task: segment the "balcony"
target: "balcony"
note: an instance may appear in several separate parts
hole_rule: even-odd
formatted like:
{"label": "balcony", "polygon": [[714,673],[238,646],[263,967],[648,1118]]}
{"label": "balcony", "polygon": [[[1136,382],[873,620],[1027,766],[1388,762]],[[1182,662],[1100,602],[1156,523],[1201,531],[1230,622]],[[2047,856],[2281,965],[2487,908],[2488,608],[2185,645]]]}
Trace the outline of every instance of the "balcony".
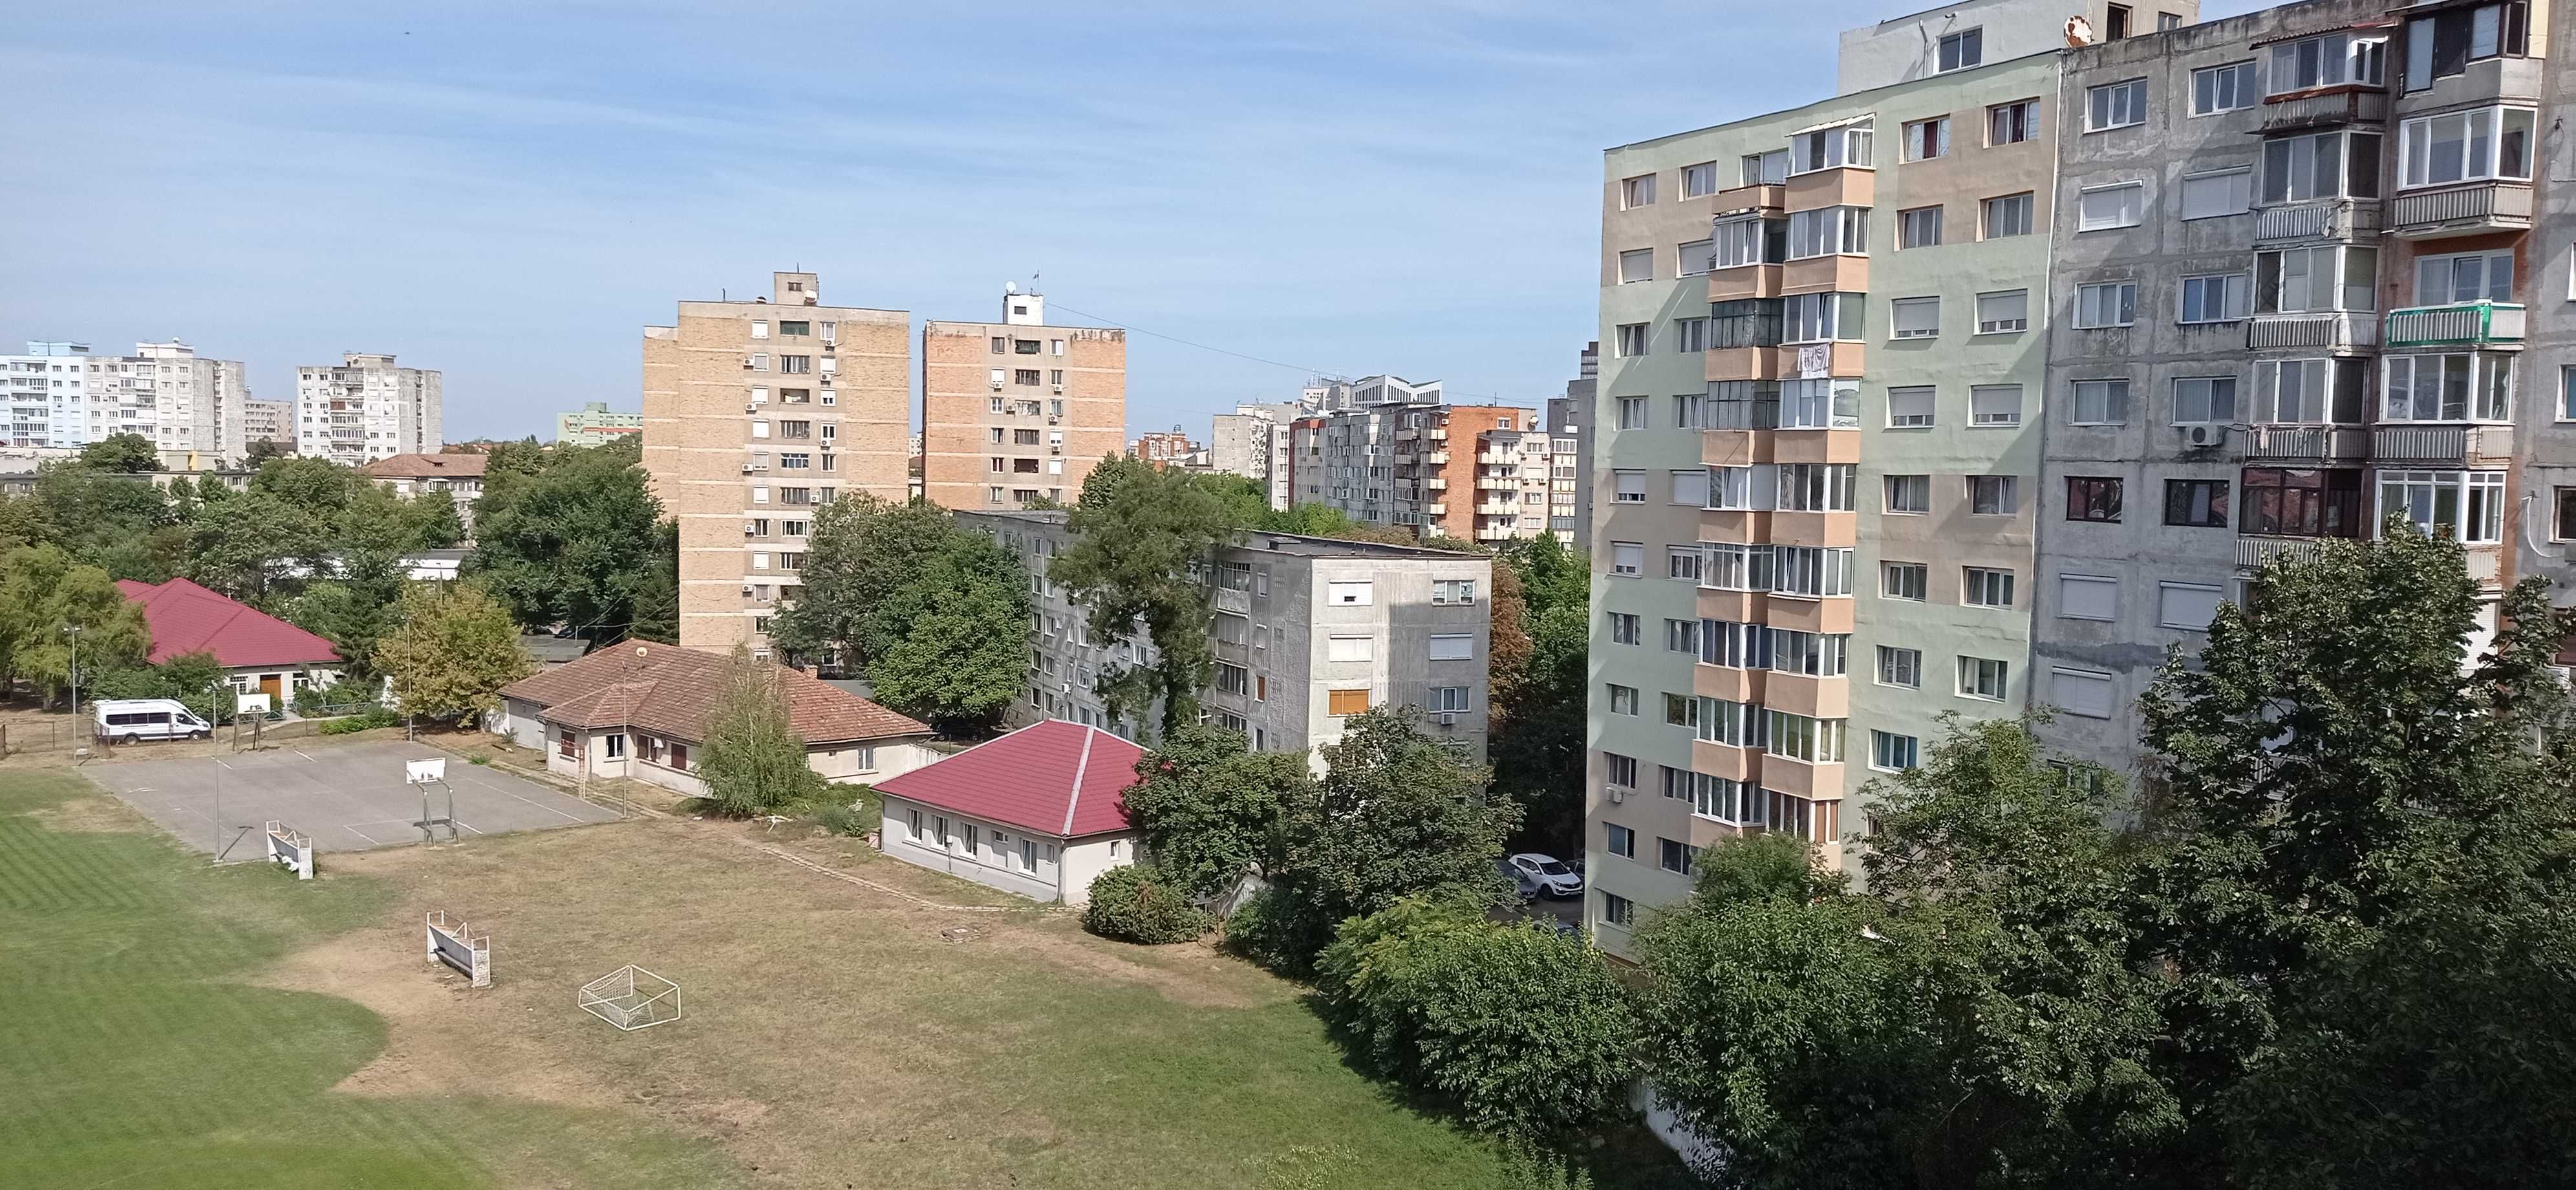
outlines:
{"label": "balcony", "polygon": [[1715,269],[1708,274],[1708,301],[1715,302],[1755,298],[1772,298],[1782,296],[1784,264],[1766,263]]}
{"label": "balcony", "polygon": [[2346,199],[2336,198],[2257,208],[2253,240],[2262,245],[2336,239],[2364,240],[2379,233],[2383,222],[2383,204],[2377,199]]}
{"label": "balcony", "polygon": [[1785,185],[1778,183],[1762,184],[1758,183],[1719,190],[1712,197],[1712,210],[1720,214],[1739,214],[1750,211],[1771,214],[1777,214],[1783,206]]}
{"label": "balcony", "polygon": [[1867,167],[1842,166],[1805,173],[1790,178],[1782,187],[1782,207],[1791,212],[1837,206],[1871,207],[1875,205],[1875,171]]}
{"label": "balcony", "polygon": [[2374,346],[2379,340],[2378,318],[2375,314],[2359,312],[2315,312],[2311,313],[2258,314],[2248,323],[2248,349],[2306,349],[2363,348]]}
{"label": "balcony", "polygon": [[2532,226],[2533,192],[2530,182],[2486,181],[2397,195],[2391,204],[2390,227],[2395,234],[2403,238],[2426,239],[2526,230]]}
{"label": "balcony", "polygon": [[2371,460],[2380,464],[2426,464],[2460,466],[2510,454],[2510,427],[2499,425],[2429,424],[2397,424],[2372,426]]}
{"label": "balcony", "polygon": [[2386,122],[2389,106],[2388,95],[2380,89],[2350,89],[2292,94],[2266,100],[2263,108],[2260,132],[2267,134],[2348,124],[2382,125]]}
{"label": "balcony", "polygon": [[2358,427],[2309,425],[2253,425],[2245,428],[2245,455],[2250,460],[2285,461],[2354,461],[2368,458],[2370,440],[2368,432]]}
{"label": "balcony", "polygon": [[2258,570],[2276,557],[2285,557],[2295,562],[2312,560],[2319,555],[2327,541],[2345,540],[2340,538],[2242,536],[2237,539],[2237,567],[2247,570]]}
{"label": "balcony", "polygon": [[1235,588],[1219,587],[1213,591],[1212,604],[1216,610],[1248,615],[1251,610],[1251,592]]}
{"label": "balcony", "polygon": [[2387,346],[2392,347],[2470,346],[2496,348],[2519,348],[2525,339],[2526,309],[2520,304],[2484,302],[2393,310],[2387,316]]}

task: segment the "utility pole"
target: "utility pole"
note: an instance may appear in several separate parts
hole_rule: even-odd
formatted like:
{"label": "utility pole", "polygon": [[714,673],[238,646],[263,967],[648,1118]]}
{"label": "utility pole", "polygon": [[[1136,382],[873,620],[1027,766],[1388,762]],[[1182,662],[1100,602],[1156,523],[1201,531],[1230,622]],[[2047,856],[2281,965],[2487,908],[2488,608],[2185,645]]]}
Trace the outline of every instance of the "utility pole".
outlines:
{"label": "utility pole", "polygon": [[69,670],[70,682],[70,711],[74,725],[76,746],[77,741],[88,738],[87,726],[79,718],[79,672],[77,654],[77,640],[81,627],[75,624],[66,624],[63,630],[69,638],[70,660]]}

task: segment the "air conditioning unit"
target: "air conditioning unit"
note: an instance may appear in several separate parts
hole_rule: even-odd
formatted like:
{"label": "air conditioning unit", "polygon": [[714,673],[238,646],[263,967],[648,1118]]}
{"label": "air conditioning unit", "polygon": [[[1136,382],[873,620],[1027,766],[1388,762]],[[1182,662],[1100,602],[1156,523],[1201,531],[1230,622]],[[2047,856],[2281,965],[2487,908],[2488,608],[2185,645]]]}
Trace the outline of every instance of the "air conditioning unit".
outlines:
{"label": "air conditioning unit", "polygon": [[741,472],[747,474],[754,471],[754,465],[750,463],[743,463],[740,468]]}
{"label": "air conditioning unit", "polygon": [[824,353],[831,354],[835,352],[835,343],[829,340],[822,342],[821,348]]}
{"label": "air conditioning unit", "polygon": [[1437,716],[1437,725],[1443,728],[1453,728],[1456,724],[1458,716],[1454,713],[1442,713]]}
{"label": "air conditioning unit", "polygon": [[1624,803],[1626,791],[1618,787],[1610,787],[1606,789],[1607,798],[1613,805]]}
{"label": "air conditioning unit", "polygon": [[754,595],[754,587],[749,584],[744,584],[741,588],[741,593],[745,598]]}
{"label": "air conditioning unit", "polygon": [[1061,423],[1061,416],[1051,415],[1047,417],[1047,424],[1052,425],[1056,425]]}
{"label": "air conditioning unit", "polygon": [[758,403],[747,403],[745,409],[747,414],[757,413],[759,409]]}
{"label": "air conditioning unit", "polygon": [[746,521],[744,525],[744,533],[748,536],[754,536],[758,535],[758,528],[755,522],[750,521]]}
{"label": "air conditioning unit", "polygon": [[2181,433],[2188,447],[2198,449],[2217,447],[2225,444],[2230,426],[2202,424],[2185,427]]}
{"label": "air conditioning unit", "polygon": [[747,358],[743,362],[742,367],[746,370],[753,370],[755,366],[754,362]]}
{"label": "air conditioning unit", "polygon": [[1001,391],[1004,386],[1004,382],[999,380],[994,380],[989,382],[990,389],[994,391]]}
{"label": "air conditioning unit", "polygon": [[1051,386],[1053,393],[1059,395],[1063,394],[1065,390],[1065,386],[1061,384],[1056,384]]}

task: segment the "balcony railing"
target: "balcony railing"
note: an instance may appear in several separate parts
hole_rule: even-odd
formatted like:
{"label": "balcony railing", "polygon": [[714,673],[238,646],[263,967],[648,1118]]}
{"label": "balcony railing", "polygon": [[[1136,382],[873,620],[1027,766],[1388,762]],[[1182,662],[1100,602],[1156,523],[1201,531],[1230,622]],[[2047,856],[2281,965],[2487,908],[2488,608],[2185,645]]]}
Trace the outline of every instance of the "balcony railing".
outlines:
{"label": "balcony railing", "polygon": [[2249,349],[2338,348],[2368,347],[2375,345],[2379,338],[2378,318],[2375,314],[2350,312],[2313,312],[2309,313],[2259,314],[2248,324],[2248,345]]}
{"label": "balcony railing", "polygon": [[2308,537],[2274,537],[2242,536],[2237,539],[2237,566],[2250,570],[2259,569],[2274,558],[2286,556],[2295,561],[2311,560],[2320,553],[2326,541],[2341,539]]}
{"label": "balcony railing", "polygon": [[2357,460],[2367,457],[2370,443],[2368,432],[2358,427],[2275,425],[2254,425],[2246,427],[2246,456],[2253,459],[2312,460]]}
{"label": "balcony railing", "polygon": [[2379,232],[2382,220],[2382,204],[2376,199],[2343,199],[2337,198],[2258,208],[2253,235],[2257,243],[2342,238],[2361,238]]}
{"label": "balcony railing", "polygon": [[2387,317],[2387,344],[2391,347],[2520,345],[2525,339],[2526,308],[2516,303],[2475,302],[2390,311]]}
{"label": "balcony railing", "polygon": [[2372,426],[2371,459],[2377,463],[2422,463],[2460,465],[2478,459],[2502,454],[2509,450],[2510,428],[2502,425],[2401,425]]}
{"label": "balcony railing", "polygon": [[2389,99],[2384,91],[2371,89],[2304,95],[2267,102],[2263,108],[2261,130],[2266,134],[2295,129],[2354,123],[2378,125],[2386,122]]}
{"label": "balcony railing", "polygon": [[2532,225],[2533,199],[2531,183],[2489,181],[2437,190],[2400,194],[2392,201],[2391,228],[2401,236],[2427,237],[2476,234],[2493,231],[2527,229]]}
{"label": "balcony railing", "polygon": [[1219,586],[1213,591],[1212,604],[1218,610],[1246,614],[1251,611],[1251,594],[1247,591]]}

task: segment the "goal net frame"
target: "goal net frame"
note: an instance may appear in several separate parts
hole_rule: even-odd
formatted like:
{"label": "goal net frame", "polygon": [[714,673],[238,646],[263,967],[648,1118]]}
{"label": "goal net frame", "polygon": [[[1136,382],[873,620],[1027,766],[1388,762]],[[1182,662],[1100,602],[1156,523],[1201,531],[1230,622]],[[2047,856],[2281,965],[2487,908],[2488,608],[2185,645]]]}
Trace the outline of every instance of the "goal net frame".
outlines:
{"label": "goal net frame", "polygon": [[491,944],[488,932],[477,930],[464,919],[442,909],[425,913],[425,954],[427,963],[445,967],[467,977],[472,988],[488,988],[492,981]]}
{"label": "goal net frame", "polygon": [[265,841],[267,857],[273,862],[293,872],[298,880],[310,880],[314,878],[314,853],[313,840],[309,835],[292,830],[276,820],[267,820],[264,824]]}
{"label": "goal net frame", "polygon": [[628,1033],[681,1018],[680,985],[631,963],[581,986],[577,996],[578,1007]]}

